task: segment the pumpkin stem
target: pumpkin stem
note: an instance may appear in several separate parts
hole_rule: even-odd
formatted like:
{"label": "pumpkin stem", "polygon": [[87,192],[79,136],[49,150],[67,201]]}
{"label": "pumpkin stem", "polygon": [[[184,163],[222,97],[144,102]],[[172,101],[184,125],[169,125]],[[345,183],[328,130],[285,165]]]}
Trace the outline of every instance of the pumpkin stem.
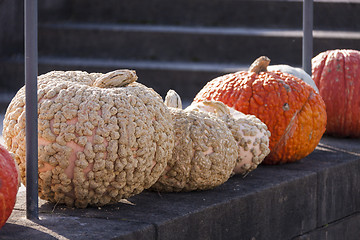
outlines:
{"label": "pumpkin stem", "polygon": [[270,63],[270,59],[269,58],[265,56],[260,56],[262,57],[257,58],[251,65],[249,69],[249,72],[256,72],[254,73],[259,74],[261,72],[266,72],[268,67]]}
{"label": "pumpkin stem", "polygon": [[95,80],[93,84],[94,87],[106,88],[119,87],[124,87],[136,81],[138,78],[135,71],[126,69],[122,69],[120,70],[116,70],[105,74]]}
{"label": "pumpkin stem", "polygon": [[167,107],[170,107],[182,109],[182,102],[180,97],[176,92],[176,91],[170,89],[167,93],[166,97],[164,102]]}

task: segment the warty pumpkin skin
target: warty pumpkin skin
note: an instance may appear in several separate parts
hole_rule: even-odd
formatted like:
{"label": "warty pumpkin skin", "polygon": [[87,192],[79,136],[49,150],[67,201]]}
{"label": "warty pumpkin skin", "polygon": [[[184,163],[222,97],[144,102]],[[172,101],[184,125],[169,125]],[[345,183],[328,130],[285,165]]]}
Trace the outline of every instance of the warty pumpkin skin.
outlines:
{"label": "warty pumpkin skin", "polygon": [[[56,71],[39,76],[38,81],[38,92],[39,190],[40,198],[56,203],[64,203],[68,205],[83,208],[89,205],[99,206],[113,203],[139,193],[148,188],[159,178],[172,154],[174,140],[173,135],[173,124],[169,110],[163,103],[161,97],[153,90],[135,82],[137,77],[134,71],[124,70],[119,70],[105,74],[70,71],[66,72]],[[3,133],[5,144],[14,154],[20,168],[22,181],[25,185],[25,93],[23,87],[18,92],[9,105],[5,116]]]}
{"label": "warty pumpkin skin", "polygon": [[207,83],[194,99],[195,103],[206,100],[213,100],[220,101],[233,108],[245,114],[250,114],[254,115],[266,124],[271,134],[269,146],[270,150],[270,154],[264,159],[263,163],[268,164],[276,164],[296,161],[302,159],[314,150],[321,138],[325,130],[326,122],[326,116],[325,105],[320,95],[316,93],[312,87],[296,77],[279,71],[269,72],[265,69],[271,61],[266,57],[261,57],[252,64],[249,71],[241,71],[218,77]]}
{"label": "warty pumpkin skin", "polygon": [[11,214],[15,204],[19,181],[18,176],[18,172],[16,164],[13,158],[10,153],[6,150],[4,146],[0,145],[0,229],[2,228]]}
{"label": "warty pumpkin skin", "polygon": [[228,180],[232,174],[238,155],[237,144],[231,132],[227,127],[226,123],[211,113],[200,112],[191,110],[187,111],[181,109],[181,100],[175,91],[170,90],[166,96],[165,101],[171,113],[174,123],[174,131],[175,143],[172,158],[168,161],[168,165],[157,182],[150,188],[156,191],[171,192],[188,191],[212,189],[222,184]]}
{"label": "warty pumpkin skin", "polygon": [[251,171],[253,171],[264,159],[270,152],[269,147],[269,138],[271,134],[266,125],[253,115],[247,115],[227,106],[223,103],[219,101],[215,101],[210,101],[194,102],[184,110],[186,111],[197,111],[211,113],[213,114],[226,123],[237,143],[238,147],[238,155],[237,162],[233,171],[234,174],[241,174],[245,176]]}
{"label": "warty pumpkin skin", "polygon": [[312,76],[326,105],[326,109],[328,118],[326,130],[326,134],[342,137],[360,137],[360,51],[354,50],[342,50],[331,50],[320,53],[312,59]]}

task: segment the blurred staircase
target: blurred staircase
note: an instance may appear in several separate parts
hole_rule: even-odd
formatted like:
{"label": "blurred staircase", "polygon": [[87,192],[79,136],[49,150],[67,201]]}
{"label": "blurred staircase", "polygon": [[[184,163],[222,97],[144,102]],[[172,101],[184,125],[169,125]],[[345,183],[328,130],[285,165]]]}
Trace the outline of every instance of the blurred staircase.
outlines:
{"label": "blurred staircase", "polygon": [[[39,0],[39,74],[54,70],[79,70],[105,72],[116,69],[127,68],[136,70],[141,83],[153,88],[164,97],[168,89],[174,89],[185,99],[190,101],[206,82],[224,73],[247,69],[254,59],[264,54],[272,59],[272,64],[285,64],[301,67],[302,49],[302,1],[290,0],[245,1],[237,0],[154,0],[150,1],[138,0],[60,0],[55,3],[50,0]],[[348,48],[360,50],[360,1],[314,1],[314,56],[321,52],[329,49]],[[2,89],[15,92],[24,84],[23,56],[20,52],[0,59],[0,74],[11,81],[0,83]]]}

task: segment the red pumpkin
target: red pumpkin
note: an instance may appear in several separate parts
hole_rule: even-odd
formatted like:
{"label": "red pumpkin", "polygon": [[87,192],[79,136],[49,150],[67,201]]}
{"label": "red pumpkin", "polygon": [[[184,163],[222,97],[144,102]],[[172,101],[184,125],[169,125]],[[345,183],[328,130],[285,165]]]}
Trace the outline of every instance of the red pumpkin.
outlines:
{"label": "red pumpkin", "polygon": [[309,85],[295,76],[278,71],[267,71],[267,67],[270,61],[267,57],[261,57],[253,63],[248,71],[241,71],[225,75],[209,81],[196,96],[194,102],[200,102],[206,100],[213,100],[220,101],[238,111],[248,114],[254,115],[266,124],[271,133],[269,146],[270,150],[270,154],[264,159],[263,163],[270,164],[274,164],[292,162],[302,159],[313,151],[319,142],[325,130],[326,122],[326,116],[325,105],[319,94]]}
{"label": "red pumpkin", "polygon": [[18,172],[15,161],[7,150],[0,144],[0,229],[3,226],[9,217],[14,207],[16,201],[16,197],[18,189]]}
{"label": "red pumpkin", "polygon": [[344,137],[360,137],[360,51],[354,50],[330,50],[321,53],[312,59],[312,76],[326,105],[326,108],[328,119],[326,130],[326,134]]}

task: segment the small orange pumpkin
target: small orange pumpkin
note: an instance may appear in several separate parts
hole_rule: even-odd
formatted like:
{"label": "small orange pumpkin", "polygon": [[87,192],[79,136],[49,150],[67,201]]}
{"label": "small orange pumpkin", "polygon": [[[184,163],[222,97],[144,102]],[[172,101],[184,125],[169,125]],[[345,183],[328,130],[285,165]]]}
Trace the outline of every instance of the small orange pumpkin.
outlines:
{"label": "small orange pumpkin", "polygon": [[15,161],[8,151],[0,144],[0,230],[11,214],[14,207],[16,201],[16,197],[18,189],[19,179],[18,172]]}
{"label": "small orange pumpkin", "polygon": [[300,79],[292,75],[278,71],[268,72],[266,67],[270,64],[270,59],[266,57],[260,57],[251,65],[249,71],[241,71],[225,75],[214,79],[206,84],[202,90],[195,96],[194,102],[200,102],[206,100],[215,100],[220,101],[233,108],[241,112],[254,115],[266,124],[271,134],[269,146],[270,150],[270,154],[264,159],[263,163],[268,164],[274,164],[292,162],[302,159],[313,151],[319,142],[325,130],[326,122],[326,111],[324,102],[319,94],[309,85]]}

